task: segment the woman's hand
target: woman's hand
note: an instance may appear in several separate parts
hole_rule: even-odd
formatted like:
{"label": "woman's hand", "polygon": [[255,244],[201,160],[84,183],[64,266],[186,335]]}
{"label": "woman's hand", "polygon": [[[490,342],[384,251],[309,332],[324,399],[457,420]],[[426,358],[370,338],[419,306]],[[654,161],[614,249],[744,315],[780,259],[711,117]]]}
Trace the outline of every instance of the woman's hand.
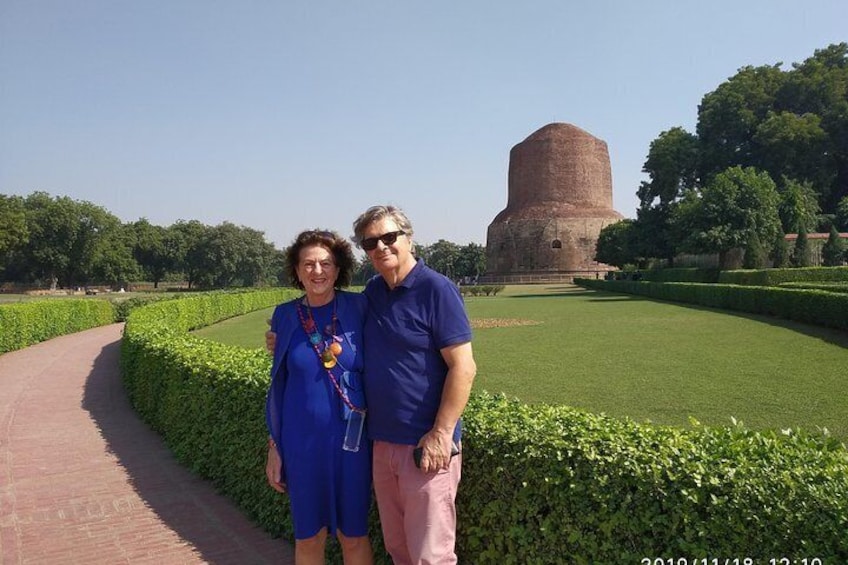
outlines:
{"label": "woman's hand", "polygon": [[275,490],[281,493],[286,493],[286,484],[282,479],[282,461],[274,443],[269,443],[267,459],[265,471],[269,485]]}

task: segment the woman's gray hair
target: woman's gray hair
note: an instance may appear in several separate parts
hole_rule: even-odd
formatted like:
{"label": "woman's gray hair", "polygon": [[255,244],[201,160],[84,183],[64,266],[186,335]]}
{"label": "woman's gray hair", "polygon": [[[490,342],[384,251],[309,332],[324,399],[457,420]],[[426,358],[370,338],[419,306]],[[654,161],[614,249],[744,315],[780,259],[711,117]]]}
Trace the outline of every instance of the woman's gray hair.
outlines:
{"label": "woman's gray hair", "polygon": [[352,239],[356,245],[360,245],[364,231],[373,223],[381,220],[387,217],[392,219],[397,225],[399,229],[404,231],[406,235],[411,237],[413,234],[413,228],[411,222],[400,208],[389,205],[378,205],[369,208],[357,218],[353,225],[354,233]]}

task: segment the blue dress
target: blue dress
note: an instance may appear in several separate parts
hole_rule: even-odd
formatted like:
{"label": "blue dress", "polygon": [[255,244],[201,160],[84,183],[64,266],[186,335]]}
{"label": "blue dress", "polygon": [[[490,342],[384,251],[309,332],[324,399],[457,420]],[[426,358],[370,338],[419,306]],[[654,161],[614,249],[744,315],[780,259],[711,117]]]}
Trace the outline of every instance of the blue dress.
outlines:
{"label": "blue dress", "polygon": [[[305,539],[314,536],[325,526],[330,535],[335,535],[337,529],[350,538],[368,534],[368,517],[371,501],[371,445],[364,433],[358,452],[344,451],[342,445],[347,423],[343,418],[342,400],[311,343],[298,314],[298,300],[277,306],[272,319],[272,328],[277,334],[272,381],[267,400],[266,417],[270,434],[276,442],[283,461],[283,473],[290,499],[296,539]],[[338,358],[338,365],[330,370],[339,382],[345,369],[352,375],[362,375],[362,333],[366,301],[363,295],[337,291],[336,303],[310,309],[321,337],[327,337],[322,330],[331,324],[334,307],[337,313],[336,335],[342,338],[342,351]],[[361,380],[350,384],[361,388]]]}

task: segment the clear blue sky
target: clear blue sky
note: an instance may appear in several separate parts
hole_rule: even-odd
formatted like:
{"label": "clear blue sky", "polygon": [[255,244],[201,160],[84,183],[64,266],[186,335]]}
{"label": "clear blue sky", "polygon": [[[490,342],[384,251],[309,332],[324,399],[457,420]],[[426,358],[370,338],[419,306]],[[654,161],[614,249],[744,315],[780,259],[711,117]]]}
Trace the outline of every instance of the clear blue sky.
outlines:
{"label": "clear blue sky", "polygon": [[507,1],[491,0],[337,0],[0,0],[0,193],[25,195],[38,190],[99,204],[126,222],[143,217],[160,226],[191,218],[212,225],[227,221],[264,231],[269,240],[283,248],[300,229],[321,226],[349,235],[353,218],[372,203],[393,203],[407,210],[420,243],[428,244],[442,238],[459,243],[485,243],[487,225],[506,204],[509,149],[550,122],[569,122],[608,142],[611,159],[616,210],[634,218],[642,167],[651,141],[674,125],[694,132],[699,101],[742,66],[802,62],[816,50],[848,39],[848,1],[786,0]]}

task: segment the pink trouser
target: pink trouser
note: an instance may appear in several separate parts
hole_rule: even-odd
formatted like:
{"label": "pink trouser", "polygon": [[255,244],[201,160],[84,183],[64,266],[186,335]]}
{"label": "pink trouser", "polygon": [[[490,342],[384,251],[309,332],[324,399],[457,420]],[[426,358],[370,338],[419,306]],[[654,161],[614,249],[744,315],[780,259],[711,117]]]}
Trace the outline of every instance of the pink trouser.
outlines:
{"label": "pink trouser", "polygon": [[455,499],[461,476],[461,454],[452,458],[449,469],[426,474],[415,466],[412,453],[415,446],[375,441],[373,448],[373,479],[385,546],[395,565],[436,565],[458,563],[454,552],[456,525]]}

